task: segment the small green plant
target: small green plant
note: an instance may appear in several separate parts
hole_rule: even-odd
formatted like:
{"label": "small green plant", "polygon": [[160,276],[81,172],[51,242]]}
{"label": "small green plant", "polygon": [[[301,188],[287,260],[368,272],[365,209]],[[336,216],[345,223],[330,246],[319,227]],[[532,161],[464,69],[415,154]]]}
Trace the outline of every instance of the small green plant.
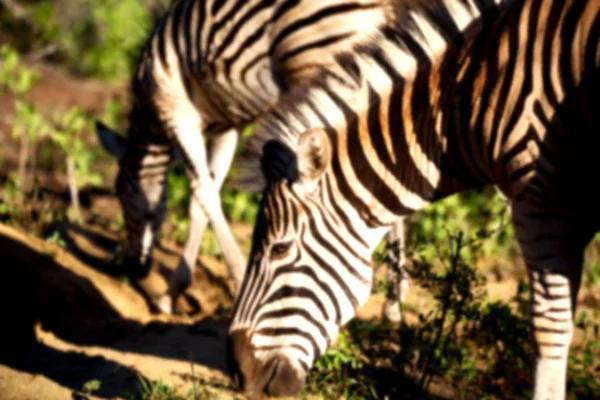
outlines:
{"label": "small green plant", "polygon": [[[417,393],[428,393],[435,378],[450,382],[457,393],[476,392],[478,396],[522,395],[529,387],[528,373],[533,359],[528,321],[528,286],[521,282],[516,293],[509,303],[488,300],[485,288],[486,278],[466,261],[469,255],[476,254],[483,242],[496,232],[492,230],[470,238],[460,233],[446,232],[446,240],[439,242],[433,255],[428,246],[407,246],[407,272],[416,286],[423,288],[428,294],[429,306],[414,309],[419,321],[409,325],[404,317],[399,327],[386,321],[379,322],[353,321],[347,327],[353,342],[360,345],[362,355],[371,367],[382,368],[395,376],[407,376],[416,386]],[[392,388],[398,381],[387,384],[378,382],[379,394],[394,397],[401,388]],[[509,388],[504,384],[509,378],[513,385]]]}
{"label": "small green plant", "polygon": [[86,382],[82,385],[82,389],[80,391],[76,391],[72,393],[73,400],[88,400],[90,395],[94,392],[98,391],[102,385],[101,381],[93,379]]}
{"label": "small green plant", "polygon": [[92,170],[92,163],[94,160],[93,154],[85,143],[82,136],[84,132],[90,131],[90,119],[86,116],[82,110],[77,107],[74,107],[64,114],[54,114],[50,124],[50,140],[66,155],[66,167],[71,198],[72,210],[72,216],[79,221],[82,217],[79,200],[79,189],[82,185],[89,184],[96,186],[100,185],[101,179],[100,174]]}
{"label": "small green plant", "polygon": [[243,222],[253,224],[258,214],[259,196],[257,195],[251,195],[243,191],[235,189],[225,186],[222,190],[223,207],[225,215],[230,221]]}
{"label": "small green plant", "polygon": [[386,276],[383,276],[382,278],[374,280],[372,285],[371,292],[373,294],[382,293],[386,293],[388,286],[388,280]]}
{"label": "small green plant", "polygon": [[174,239],[176,243],[182,245],[186,242],[189,228],[189,217],[182,217],[174,213],[169,216],[169,220],[173,228],[172,235],[170,236]]}
{"label": "small green plant", "polygon": [[41,26],[46,41],[54,44],[62,58],[63,64],[73,71],[90,75],[110,82],[114,82],[130,75],[151,27],[150,12],[143,0],[108,0],[100,2],[93,0],[75,0],[67,2],[54,2],[44,17],[44,22]]}
{"label": "small green plant", "polygon": [[101,381],[95,379],[85,382],[81,390],[85,393],[91,394],[91,393],[100,389],[102,385]]}
{"label": "small green plant", "polygon": [[209,400],[213,398],[215,393],[219,391],[222,385],[206,382],[194,382],[191,388],[184,392],[177,391],[172,388],[160,380],[156,381],[150,381],[142,377],[138,377],[138,393],[125,396],[126,400]]}
{"label": "small green plant", "polygon": [[[485,235],[487,239],[478,246],[465,248],[462,255],[467,263],[472,264],[482,257],[503,254],[514,256],[517,251],[513,228],[509,222],[508,203],[496,190],[490,187],[484,189],[473,190],[451,196],[430,205],[421,211],[411,216],[407,221],[408,244],[419,244],[423,247],[421,251],[427,252],[429,257],[435,257],[436,249],[447,240],[447,231],[456,237],[461,231],[465,239],[472,240]],[[495,235],[488,235],[492,230]]]}
{"label": "small green plant", "polygon": [[221,254],[221,249],[216,236],[211,229],[205,229],[202,239],[200,253],[205,256],[219,258]]}
{"label": "small green plant", "polygon": [[100,176],[92,171],[92,164],[95,160],[94,154],[87,146],[82,135],[85,130],[89,130],[90,119],[77,106],[63,114],[57,112],[50,118],[43,114],[32,104],[25,100],[25,96],[38,80],[38,75],[22,64],[16,50],[3,45],[0,49],[0,90],[12,93],[15,99],[15,114],[13,120],[12,136],[20,142],[17,172],[10,173],[4,187],[4,200],[8,205],[12,203],[13,207],[7,207],[7,211],[11,210],[36,219],[43,223],[49,222],[49,213],[56,217],[60,207],[46,205],[43,201],[38,203],[40,191],[36,179],[38,149],[43,140],[47,140],[53,148],[58,148],[64,155],[71,197],[72,209],[67,212],[77,219],[81,218],[78,192],[81,185],[86,184],[96,185],[100,183]]}
{"label": "small green plant", "polygon": [[584,270],[582,280],[585,285],[589,287],[600,287],[600,260],[593,260],[586,264]]}
{"label": "small green plant", "polygon": [[119,210],[116,217],[113,222],[110,229],[118,233],[122,236],[125,234],[125,223],[123,214],[121,210]]}
{"label": "small green plant", "polygon": [[153,382],[140,377],[138,382],[139,390],[139,395],[131,398],[131,400],[184,400],[185,398],[180,395],[175,391],[165,384],[160,380]]}
{"label": "small green plant", "polygon": [[20,140],[19,158],[17,175],[13,176],[17,189],[17,202],[21,203],[28,188],[27,184],[28,166],[34,171],[34,163],[30,162],[32,154],[36,154],[35,149],[39,140],[47,136],[50,131],[45,116],[38,111],[34,105],[26,102],[17,98],[15,101],[15,116],[13,122],[12,138]]}
{"label": "small green plant", "polygon": [[311,369],[307,384],[304,389],[303,394],[304,397],[310,394],[317,394],[326,399],[342,398],[347,399],[377,399],[378,397],[375,388],[367,377],[362,374],[361,370],[364,366],[364,361],[361,357],[360,350],[358,346],[349,341],[344,333],[338,334],[338,341],[336,345],[328,349],[317,361]]}
{"label": "small green plant", "polygon": [[590,320],[586,312],[582,311],[575,320],[575,327],[583,332],[583,336],[581,344],[572,347],[569,353],[568,366],[568,387],[569,395],[575,398],[600,398],[600,361],[600,325]]}
{"label": "small green plant", "polygon": [[440,253],[439,257],[449,261],[441,271],[435,271],[432,264],[424,254],[418,254],[413,261],[411,276],[422,284],[431,294],[435,302],[440,305],[426,315],[420,314],[419,337],[428,339],[421,344],[417,360],[418,369],[422,372],[419,381],[422,389],[426,391],[435,373],[450,373],[452,365],[449,359],[453,357],[461,364],[465,356],[460,340],[458,327],[463,321],[478,319],[479,315],[479,310],[483,296],[482,287],[485,283],[485,278],[472,268],[465,264],[464,260],[461,256],[462,251],[470,244],[465,243],[464,238],[460,232],[456,237],[449,235],[450,245],[447,250],[448,254]]}
{"label": "small green plant", "polygon": [[109,126],[118,127],[124,122],[123,105],[122,101],[118,99],[111,99],[106,101],[103,113],[100,120],[105,122]]}
{"label": "small green plant", "polygon": [[44,136],[47,132],[43,115],[38,112],[33,105],[25,101],[25,96],[39,79],[39,74],[23,65],[16,50],[4,44],[0,49],[0,93],[6,91],[15,95],[15,116],[13,122],[12,137],[20,139],[20,148],[17,175],[12,177],[17,189],[17,202],[22,203],[24,194],[27,189],[26,184],[27,168],[30,156],[33,152],[30,147],[37,139]]}
{"label": "small green plant", "polygon": [[191,196],[191,192],[185,170],[182,162],[178,162],[170,167],[167,177],[167,208],[170,214],[177,214],[180,216],[187,215]]}
{"label": "small green plant", "polygon": [[59,232],[58,231],[54,231],[51,235],[46,238],[46,242],[54,244],[62,248],[66,248],[66,243]]}
{"label": "small green plant", "polygon": [[24,66],[17,51],[13,48],[7,45],[0,46],[0,92],[7,91],[14,94],[18,99],[22,100],[25,95],[39,80],[39,75],[31,69]]}
{"label": "small green plant", "polygon": [[[72,214],[75,219],[81,219],[81,212],[79,202],[79,189],[83,184],[99,185],[101,180],[100,175],[92,170],[92,164],[95,159],[93,154],[84,141],[82,135],[89,127],[90,120],[79,108],[74,107],[64,114],[55,113],[50,120],[44,115],[37,111],[33,105],[17,101],[16,108],[17,113],[15,119],[13,131],[13,137],[21,137],[21,148],[17,186],[22,188],[26,179],[26,169],[30,146],[35,146],[40,139],[47,137],[65,156],[65,160],[72,206]],[[19,191],[23,194],[24,188]]]}
{"label": "small green plant", "polygon": [[4,222],[11,218],[10,217],[12,213],[12,206],[4,200],[0,200],[0,219]]}

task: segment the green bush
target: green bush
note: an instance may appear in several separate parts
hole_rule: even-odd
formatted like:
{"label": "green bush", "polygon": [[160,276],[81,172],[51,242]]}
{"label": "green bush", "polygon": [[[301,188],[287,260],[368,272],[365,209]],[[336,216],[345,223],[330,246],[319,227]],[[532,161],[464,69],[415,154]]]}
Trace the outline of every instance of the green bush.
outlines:
{"label": "green bush", "polygon": [[91,0],[72,0],[68,5],[56,6],[53,18],[55,33],[54,39],[66,56],[68,64],[73,70],[111,81],[115,81],[128,76],[132,73],[134,64],[151,28],[149,11],[140,0],[106,0],[102,2]]}
{"label": "green bush", "polygon": [[448,234],[455,236],[462,231],[466,239],[471,240],[487,236],[486,241],[480,241],[479,246],[471,246],[465,249],[464,257],[467,263],[474,263],[478,258],[498,254],[513,256],[517,253],[517,244],[514,238],[514,231],[511,223],[508,205],[505,199],[492,187],[487,187],[483,189],[469,191],[454,195],[432,204],[408,218],[407,229],[407,245],[419,243],[428,257],[434,257],[440,247],[448,247]]}
{"label": "green bush", "polygon": [[[533,354],[528,326],[527,285],[520,284],[517,293],[510,302],[489,302],[485,288],[486,278],[466,262],[466,256],[475,252],[471,248],[484,238],[468,239],[460,230],[456,236],[446,233],[446,246],[438,250],[434,258],[418,249],[408,248],[407,253],[410,263],[407,270],[413,282],[427,291],[431,301],[429,305],[415,310],[419,321],[408,325],[405,317],[399,326],[383,321],[367,321],[353,320],[347,327],[352,342],[360,344],[361,354],[369,366],[389,370],[388,375],[394,376],[395,381],[387,382],[381,376],[377,380],[377,388],[383,388],[383,395],[405,391],[400,382],[411,382],[410,389],[419,396],[430,392],[432,383],[436,380],[451,382],[453,388],[463,396],[467,392],[481,398],[485,395],[520,396],[529,388],[528,381],[520,378],[529,374]],[[510,387],[505,386],[508,379],[511,383]]]}
{"label": "green bush", "polygon": [[336,345],[327,349],[323,355],[319,358],[311,369],[307,382],[302,393],[302,399],[311,394],[317,394],[326,399],[335,399],[339,398],[350,399],[378,399],[377,393],[373,384],[361,371],[365,365],[359,347],[348,339],[344,333],[340,333]]}
{"label": "green bush", "polygon": [[74,72],[88,75],[112,82],[116,82],[128,78],[155,21],[165,8],[161,1],[135,0],[44,0],[37,2],[23,2],[24,15],[16,17],[4,11],[0,14],[1,29],[21,51],[32,53],[48,50],[52,60]]}

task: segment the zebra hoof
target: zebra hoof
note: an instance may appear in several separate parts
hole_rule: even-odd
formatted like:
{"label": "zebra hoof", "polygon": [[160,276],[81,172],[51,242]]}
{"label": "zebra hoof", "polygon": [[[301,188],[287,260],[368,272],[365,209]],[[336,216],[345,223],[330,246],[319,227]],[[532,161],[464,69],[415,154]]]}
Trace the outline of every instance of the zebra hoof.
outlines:
{"label": "zebra hoof", "polygon": [[174,314],[175,312],[174,302],[173,299],[169,293],[165,293],[154,300],[155,305],[159,312],[163,313],[164,314]]}
{"label": "zebra hoof", "polygon": [[188,266],[188,264],[182,259],[180,263],[176,269],[170,277],[169,282],[169,289],[172,297],[175,301],[179,295],[183,294],[192,284],[192,272]]}
{"label": "zebra hoof", "polygon": [[383,305],[383,314],[384,318],[391,322],[396,323],[400,322],[402,319],[402,314],[401,314],[398,301],[386,299]]}
{"label": "zebra hoof", "polygon": [[177,314],[177,304],[179,297],[183,295],[187,289],[192,285],[187,279],[181,279],[175,274],[168,283],[168,290],[164,293],[155,297],[153,301],[158,312],[171,315]]}

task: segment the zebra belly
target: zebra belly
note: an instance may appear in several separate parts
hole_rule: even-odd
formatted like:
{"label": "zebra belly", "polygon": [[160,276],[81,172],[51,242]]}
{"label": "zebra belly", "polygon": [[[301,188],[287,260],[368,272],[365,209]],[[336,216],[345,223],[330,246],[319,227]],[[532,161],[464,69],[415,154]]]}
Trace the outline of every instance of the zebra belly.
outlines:
{"label": "zebra belly", "polygon": [[275,103],[280,94],[280,89],[273,75],[269,59],[265,57],[250,73],[246,74],[227,75],[224,70],[224,61],[206,68],[215,72],[203,73],[194,81],[192,91],[192,99],[201,116],[205,132],[221,132],[229,128],[244,125],[254,120],[268,108]]}

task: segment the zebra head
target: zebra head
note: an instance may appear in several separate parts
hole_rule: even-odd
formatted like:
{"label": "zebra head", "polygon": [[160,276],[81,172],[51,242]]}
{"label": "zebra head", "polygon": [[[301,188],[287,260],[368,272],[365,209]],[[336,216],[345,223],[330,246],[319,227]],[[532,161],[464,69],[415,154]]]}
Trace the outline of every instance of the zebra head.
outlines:
{"label": "zebra head", "polygon": [[356,212],[346,211],[344,200],[333,196],[339,191],[332,172],[331,163],[333,150],[328,134],[321,128],[310,130],[299,136],[296,152],[275,140],[268,141],[263,148],[262,168],[266,184],[253,234],[251,254],[245,276],[235,301],[228,341],[228,362],[234,379],[247,395],[294,396],[302,390],[308,370],[316,360],[337,337],[340,327],[355,315],[356,311],[369,297],[371,285],[371,272],[370,259],[374,245],[357,234],[357,229],[364,233],[365,224]]}
{"label": "zebra head", "polygon": [[138,140],[136,135],[129,134],[126,138],[118,134],[98,121],[96,121],[96,130],[100,143],[107,152],[115,157],[119,165],[118,173],[115,184],[116,193],[122,209],[127,239],[127,244],[124,250],[124,262],[133,278],[142,278],[147,274],[151,264],[151,251],[166,212],[166,183],[165,176],[169,162],[172,157],[170,145],[163,143],[150,144],[143,140]]}

